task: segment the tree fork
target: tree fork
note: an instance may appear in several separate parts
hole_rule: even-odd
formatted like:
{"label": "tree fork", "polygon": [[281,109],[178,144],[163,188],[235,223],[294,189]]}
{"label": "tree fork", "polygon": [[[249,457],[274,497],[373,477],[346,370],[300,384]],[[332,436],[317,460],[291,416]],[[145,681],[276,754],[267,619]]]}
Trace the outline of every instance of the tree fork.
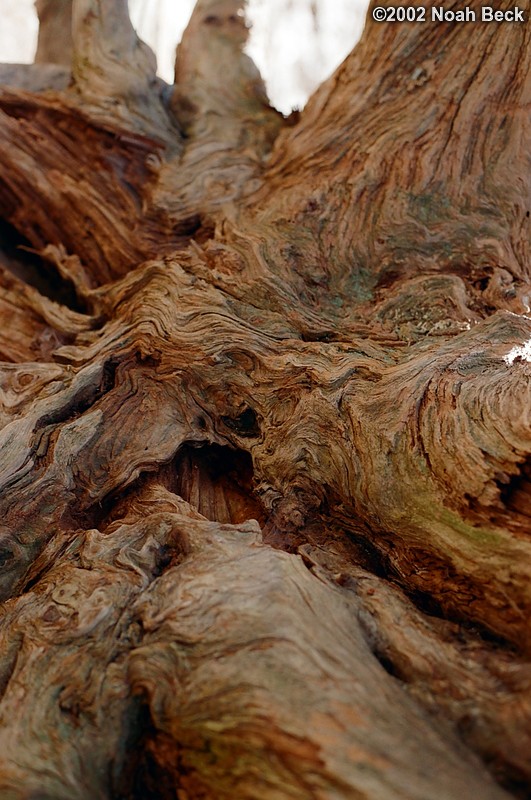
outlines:
{"label": "tree fork", "polygon": [[247,35],[240,2],[199,0],[179,48],[173,88],[156,77],[154,59],[131,27],[125,0],[73,0],[69,24],[63,3],[41,2],[38,62],[59,58],[50,41],[71,42],[72,62],[0,69],[0,108],[1,457],[0,790],[5,798],[354,798],[367,800],[527,796],[531,780],[529,589],[531,509],[529,194],[522,143],[528,135],[529,25],[476,25],[454,25],[367,25],[360,44],[293,123],[269,107],[260,76],[242,49]]}

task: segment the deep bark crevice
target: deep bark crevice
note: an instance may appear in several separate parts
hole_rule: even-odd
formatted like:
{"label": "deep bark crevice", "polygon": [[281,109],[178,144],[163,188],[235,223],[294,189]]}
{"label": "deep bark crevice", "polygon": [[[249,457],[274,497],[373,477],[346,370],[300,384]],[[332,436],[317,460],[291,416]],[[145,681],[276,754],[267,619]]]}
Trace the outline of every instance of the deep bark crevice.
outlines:
{"label": "deep bark crevice", "polygon": [[[164,479],[165,485],[189,503],[208,519],[219,522],[237,524],[253,518],[261,523],[265,521],[266,513],[254,490],[254,483],[252,460],[248,453],[213,444],[198,446],[184,445],[180,450],[173,464],[164,470]],[[253,424],[253,416],[246,417],[243,411],[244,421],[239,417],[239,427],[244,427],[244,436],[248,435],[248,428],[246,423]]]}
{"label": "deep bark crevice", "polygon": [[207,519],[222,523],[237,524],[253,518],[263,524],[268,514],[255,491],[252,461],[249,453],[229,447],[200,441],[181,445],[173,459],[167,463],[151,465],[145,469],[126,487],[121,487],[87,508],[81,502],[79,507],[69,506],[68,517],[72,522],[82,527],[94,527],[104,531],[127,514],[127,509],[136,498],[141,498],[149,487],[160,486],[180,497]]}
{"label": "deep bark crevice", "polygon": [[521,465],[519,469],[519,473],[499,481],[498,484],[500,488],[500,499],[510,513],[515,513],[528,520],[528,524],[531,526],[531,459],[527,458]]}
{"label": "deep bark crevice", "polygon": [[120,775],[116,778],[113,793],[117,800],[139,800],[143,797],[149,798],[158,796],[163,800],[172,800],[175,796],[174,776],[166,776],[159,769],[149,749],[150,742],[156,735],[156,730],[153,725],[148,703],[137,697],[135,701],[138,707],[138,712],[134,723],[131,728],[127,750],[127,758]]}
{"label": "deep bark crevice", "polygon": [[15,227],[4,220],[0,218],[0,251],[2,255],[1,262],[13,275],[36,289],[44,296],[80,314],[87,313],[89,309],[84,298],[80,297],[73,282],[60,274],[56,266],[33,250],[29,241],[17,231]]}

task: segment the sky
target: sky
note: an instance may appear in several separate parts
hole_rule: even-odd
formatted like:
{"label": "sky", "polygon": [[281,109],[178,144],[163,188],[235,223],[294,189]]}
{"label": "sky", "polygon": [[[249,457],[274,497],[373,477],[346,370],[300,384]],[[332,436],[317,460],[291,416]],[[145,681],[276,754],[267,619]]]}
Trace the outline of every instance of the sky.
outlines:
{"label": "sky", "polygon": [[[248,50],[264,77],[270,98],[275,106],[287,114],[294,108],[302,108],[313,90],[332,73],[350,51],[361,34],[368,0],[248,0],[248,17],[252,26]],[[172,83],[174,53],[193,8],[194,0],[129,0],[131,16],[138,33],[157,53],[159,75]],[[37,20],[33,0],[0,0],[0,62],[31,62],[35,51],[37,35]]]}

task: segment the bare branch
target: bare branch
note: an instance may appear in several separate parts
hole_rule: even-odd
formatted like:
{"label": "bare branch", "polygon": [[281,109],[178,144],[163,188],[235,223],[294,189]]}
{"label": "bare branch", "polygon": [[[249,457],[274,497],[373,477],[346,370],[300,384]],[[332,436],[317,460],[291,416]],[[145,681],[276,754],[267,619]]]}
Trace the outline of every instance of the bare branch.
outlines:
{"label": "bare branch", "polygon": [[177,51],[174,88],[171,100],[171,108],[186,138],[186,148],[183,159],[169,164],[161,174],[157,200],[169,209],[175,218],[212,212],[235,201],[241,194],[245,185],[249,186],[259,177],[278,133],[285,122],[281,114],[270,106],[262,79],[254,63],[243,51],[248,34],[242,0],[199,0]]}
{"label": "bare branch", "polygon": [[0,85],[32,92],[40,92],[48,90],[63,91],[68,87],[71,76],[70,69],[58,64],[44,63],[37,64],[0,64]]}
{"label": "bare branch", "polygon": [[35,57],[35,63],[45,63],[62,64],[70,69],[72,58],[72,0],[36,0],[36,8],[39,19],[39,31],[37,49]]}
{"label": "bare branch", "polygon": [[[391,273],[402,278],[449,267],[449,241],[453,264],[490,263],[504,266],[515,280],[512,311],[526,314],[525,290],[520,299],[517,282],[530,282],[529,188],[518,164],[523,142],[529,135],[529,80],[513,78],[520,72],[527,74],[531,48],[529,25],[474,25],[475,46],[470,58],[460,58],[469,46],[470,27],[457,24],[450,29],[443,25],[377,25],[369,16],[362,40],[336,72],[311,98],[296,128],[279,138],[262,194],[295,218],[309,202],[305,180],[311,181],[321,209],[331,210],[324,229],[316,218],[321,241],[342,232],[333,260],[327,249],[304,260],[310,263],[327,262],[332,301],[350,285],[352,262],[374,265],[365,285],[368,291]],[[429,247],[409,248],[406,256],[400,244],[411,230],[417,230],[419,241],[429,242]],[[473,0],[469,9],[481,17],[481,1]],[[496,300],[496,307],[506,307],[508,291]],[[444,7],[455,12],[462,6],[455,1]],[[351,213],[362,204],[367,213]],[[335,264],[349,265],[344,273]],[[316,176],[316,163],[324,166]],[[483,236],[476,235],[480,223]],[[509,0],[502,7],[512,8]],[[371,203],[360,202],[370,196]]]}
{"label": "bare branch", "polygon": [[[5,178],[0,183],[0,214],[13,225],[34,249],[40,252],[50,244],[64,246],[67,253],[75,253],[89,269],[93,286],[125,272],[148,255],[152,247],[147,241],[141,242],[137,235],[142,230],[137,223],[142,213],[138,194],[149,185],[153,178],[149,162],[151,157],[157,161],[162,144],[130,133],[124,136],[119,126],[104,128],[92,125],[78,109],[63,105],[63,99],[5,91],[0,94],[0,168]],[[126,159],[129,168],[123,176],[119,203],[115,206],[106,200],[118,191],[109,164],[114,154]],[[70,235],[62,237],[61,220],[68,216]],[[118,261],[111,252],[120,237],[123,247]],[[67,268],[76,284],[77,269],[70,261]],[[48,137],[50,148],[43,152],[40,143],[42,136]],[[80,202],[73,197],[83,186],[83,198]],[[81,130],[86,138],[82,146],[77,145]],[[92,184],[86,183],[88,175]]]}
{"label": "bare branch", "polygon": [[74,48],[72,69],[75,85],[85,101],[116,119],[118,117],[143,133],[157,132],[158,137],[176,143],[177,136],[171,125],[163,105],[164,82],[156,76],[156,59],[150,48],[138,38],[129,18],[127,0],[73,0],[73,14],[72,25]]}
{"label": "bare branch", "polygon": [[265,88],[259,72],[254,63],[242,50],[249,35],[243,11],[244,0],[199,0],[196,6],[177,52],[175,71],[175,88],[172,100],[172,107],[183,128],[188,135],[203,136],[222,133],[226,138],[229,128],[235,134],[241,129],[242,123],[262,125],[268,120],[276,123],[274,133],[278,132],[279,116],[270,107]]}

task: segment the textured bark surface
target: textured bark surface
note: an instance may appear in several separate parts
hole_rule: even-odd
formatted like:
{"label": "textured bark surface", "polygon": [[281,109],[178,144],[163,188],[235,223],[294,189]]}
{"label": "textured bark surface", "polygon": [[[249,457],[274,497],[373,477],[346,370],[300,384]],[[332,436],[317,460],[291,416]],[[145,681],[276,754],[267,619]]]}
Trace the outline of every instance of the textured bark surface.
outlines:
{"label": "textured bark surface", "polygon": [[[139,798],[347,798],[371,800],[528,797],[531,790],[531,424],[531,276],[529,256],[530,25],[368,24],[361,43],[298,117],[285,119],[269,106],[260,76],[242,49],[247,33],[238,1],[199,0],[178,52],[174,87],[156,78],[154,57],[135,35],[122,0],[73,0],[72,6],[42,0],[38,61],[36,68],[2,67],[0,98],[0,450],[0,795],[5,799]],[[72,51],[71,64],[52,47],[60,40]]]}

